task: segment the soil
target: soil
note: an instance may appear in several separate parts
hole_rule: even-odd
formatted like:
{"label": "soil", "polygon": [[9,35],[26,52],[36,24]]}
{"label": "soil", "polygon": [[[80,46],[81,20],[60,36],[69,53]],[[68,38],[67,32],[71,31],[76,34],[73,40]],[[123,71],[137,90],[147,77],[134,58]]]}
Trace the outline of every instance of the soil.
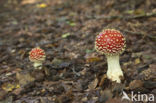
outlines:
{"label": "soil", "polygon": [[[132,91],[137,94],[150,94],[156,96],[156,27],[156,4],[155,0],[0,0],[0,80],[0,103],[116,103],[135,103],[134,101],[122,100],[123,91],[131,96]],[[107,63],[105,55],[98,53],[94,48],[95,43],[94,43],[96,35],[104,29],[108,28],[120,30],[124,35],[126,39],[126,51],[120,55],[120,63],[125,77],[122,79],[122,83],[116,83],[109,80],[106,75],[107,69]],[[39,47],[45,50],[46,54],[46,60],[43,64],[42,70],[35,70],[32,62],[29,61],[29,52],[34,47]],[[154,103],[156,102],[147,100],[146,102]]]}

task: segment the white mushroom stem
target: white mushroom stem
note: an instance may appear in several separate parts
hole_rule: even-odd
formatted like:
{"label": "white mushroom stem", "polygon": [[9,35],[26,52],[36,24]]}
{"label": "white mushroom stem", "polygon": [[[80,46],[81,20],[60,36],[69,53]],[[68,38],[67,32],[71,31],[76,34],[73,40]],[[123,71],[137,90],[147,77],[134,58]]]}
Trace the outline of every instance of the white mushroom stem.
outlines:
{"label": "white mushroom stem", "polygon": [[33,66],[34,66],[35,69],[42,69],[42,62],[34,62]]}
{"label": "white mushroom stem", "polygon": [[108,79],[112,80],[113,81],[117,81],[115,82],[120,83],[121,82],[120,77],[123,77],[123,73],[120,66],[119,59],[119,55],[108,56],[107,54],[106,58],[107,56],[107,61],[108,65],[107,63],[108,67],[107,74]]}

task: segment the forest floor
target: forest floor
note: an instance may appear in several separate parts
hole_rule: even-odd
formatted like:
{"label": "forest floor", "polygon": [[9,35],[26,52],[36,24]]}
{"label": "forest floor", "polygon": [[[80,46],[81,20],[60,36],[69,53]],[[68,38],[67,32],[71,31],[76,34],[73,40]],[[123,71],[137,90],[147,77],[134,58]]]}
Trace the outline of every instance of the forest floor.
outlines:
{"label": "forest floor", "polygon": [[[123,90],[130,96],[131,96],[132,91],[137,94],[151,94],[156,96],[156,16],[156,4],[155,0],[1,0],[0,3],[0,75],[0,103],[135,103],[135,101],[121,101]],[[127,48],[124,53],[120,55],[120,62],[124,75],[124,80],[119,84],[112,82],[106,78],[107,64],[105,56],[97,52],[94,48],[95,43],[94,43],[96,35],[106,28],[113,28],[121,31],[125,35]],[[40,47],[46,51],[46,61],[44,62],[42,70],[34,70],[32,63],[29,60],[29,51],[36,47]],[[155,103],[156,101],[148,103]]]}

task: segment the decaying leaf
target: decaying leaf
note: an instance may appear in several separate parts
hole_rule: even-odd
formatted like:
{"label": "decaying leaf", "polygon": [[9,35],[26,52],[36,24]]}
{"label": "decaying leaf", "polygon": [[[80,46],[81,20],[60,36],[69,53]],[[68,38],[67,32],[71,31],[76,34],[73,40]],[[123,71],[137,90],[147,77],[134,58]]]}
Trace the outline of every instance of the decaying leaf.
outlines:
{"label": "decaying leaf", "polygon": [[114,99],[110,99],[105,103],[131,103],[128,101],[121,101],[121,98],[112,98]]}
{"label": "decaying leaf", "polygon": [[140,58],[136,58],[138,59],[135,59],[135,64],[140,64],[141,61]]}
{"label": "decaying leaf", "polygon": [[56,66],[60,65],[63,61],[62,59],[55,58],[52,60],[52,64]]}
{"label": "decaying leaf", "polygon": [[125,13],[130,14],[140,15],[144,15],[145,13],[146,12],[142,9],[138,9],[134,10],[129,10],[125,11]]}
{"label": "decaying leaf", "polygon": [[88,86],[89,89],[95,89],[98,83],[98,78],[95,78]]}
{"label": "decaying leaf", "polygon": [[87,63],[88,63],[96,62],[101,60],[103,59],[95,55],[97,54],[94,53],[90,53],[92,54],[86,54],[85,57]]}
{"label": "decaying leaf", "polygon": [[155,79],[156,79],[156,65],[154,63],[153,65],[149,65],[151,66],[146,70],[142,71],[139,76],[140,77],[142,77],[142,79],[147,80],[152,79],[150,80]]}
{"label": "decaying leaf", "polygon": [[0,101],[0,103],[13,103],[13,96],[10,96],[5,99],[6,100]]}
{"label": "decaying leaf", "polygon": [[100,103],[105,103],[107,100],[112,98],[113,96],[113,95],[111,91],[112,90],[107,89],[103,91],[102,90],[100,94],[101,94],[100,98],[99,99]]}
{"label": "decaying leaf", "polygon": [[[0,91],[0,101],[3,100],[6,96],[8,92],[2,89]],[[1,103],[2,102],[0,102],[0,103]]]}
{"label": "decaying leaf", "polygon": [[103,85],[105,80],[106,80],[107,76],[108,75],[104,74],[101,79],[100,84],[99,82],[99,86],[102,86]]}
{"label": "decaying leaf", "polygon": [[71,26],[76,26],[76,23],[71,21],[67,21],[67,25],[68,24]]}
{"label": "decaying leaf", "polygon": [[137,89],[135,88],[139,88],[143,86],[143,82],[140,80],[134,80],[129,84],[129,88],[132,90]]}
{"label": "decaying leaf", "polygon": [[12,93],[16,95],[19,95],[22,91],[24,88],[18,88],[16,89],[12,92]]}
{"label": "decaying leaf", "polygon": [[36,79],[34,78],[28,73],[18,73],[20,72],[16,73],[16,77],[19,82],[20,86],[21,84],[22,86],[34,81]]}
{"label": "decaying leaf", "polygon": [[2,85],[2,89],[9,92],[9,91],[13,91],[12,90],[20,87],[20,85],[15,83],[5,83]]}
{"label": "decaying leaf", "polygon": [[97,62],[95,61],[100,61],[102,59],[98,57],[89,57],[91,58],[87,58],[86,61],[88,63]]}
{"label": "decaying leaf", "polygon": [[87,71],[87,69],[85,68],[81,71],[80,72],[81,75],[85,75]]}
{"label": "decaying leaf", "polygon": [[38,1],[39,0],[22,0],[21,4],[23,5],[28,4],[32,4]]}

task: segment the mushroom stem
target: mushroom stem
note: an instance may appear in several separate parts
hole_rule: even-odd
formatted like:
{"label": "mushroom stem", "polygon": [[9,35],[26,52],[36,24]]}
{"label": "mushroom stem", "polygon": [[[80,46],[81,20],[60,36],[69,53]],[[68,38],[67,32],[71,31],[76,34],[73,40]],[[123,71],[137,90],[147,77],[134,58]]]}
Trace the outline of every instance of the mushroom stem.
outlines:
{"label": "mushroom stem", "polygon": [[121,82],[120,78],[123,77],[123,73],[120,66],[119,59],[119,55],[108,56],[107,54],[106,58],[107,57],[108,68],[107,73],[107,77],[113,81],[117,81],[115,82],[120,83]]}
{"label": "mushroom stem", "polygon": [[42,69],[42,62],[34,62],[33,66],[34,66],[35,69]]}

